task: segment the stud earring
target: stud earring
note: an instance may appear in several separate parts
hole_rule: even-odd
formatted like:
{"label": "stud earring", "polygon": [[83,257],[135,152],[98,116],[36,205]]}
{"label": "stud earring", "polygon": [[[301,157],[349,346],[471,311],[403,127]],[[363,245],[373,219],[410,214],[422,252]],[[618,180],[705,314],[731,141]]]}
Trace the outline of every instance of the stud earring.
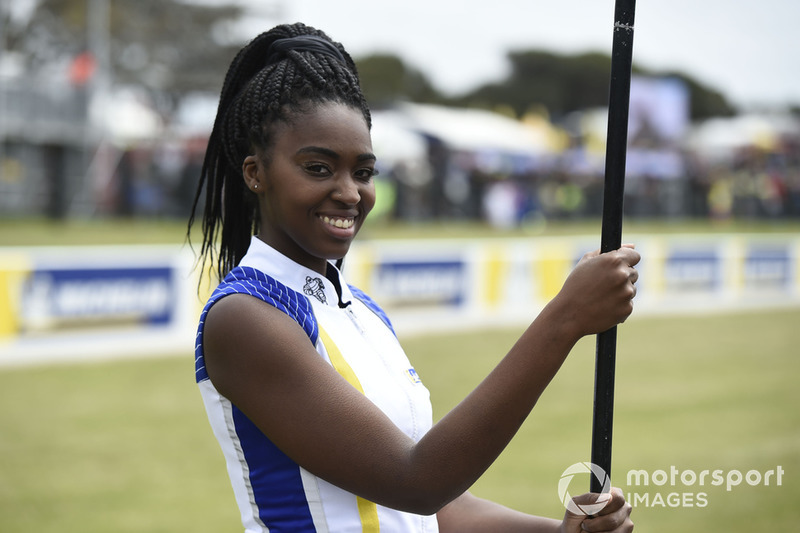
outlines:
{"label": "stud earring", "polygon": [[255,190],[259,189],[258,188],[258,184],[255,184],[254,187]]}

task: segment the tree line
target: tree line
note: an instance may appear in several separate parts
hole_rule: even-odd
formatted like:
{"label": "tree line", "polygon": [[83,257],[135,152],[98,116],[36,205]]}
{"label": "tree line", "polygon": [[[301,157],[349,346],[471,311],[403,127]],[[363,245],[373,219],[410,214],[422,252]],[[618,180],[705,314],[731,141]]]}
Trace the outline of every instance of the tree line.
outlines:
{"label": "tree line", "polygon": [[[559,117],[578,110],[607,106],[611,58],[608,54],[596,52],[572,55],[560,54],[542,50],[511,51],[508,56],[512,71],[505,79],[483,85],[456,96],[445,96],[418,70],[394,55],[383,54],[360,58],[356,61],[367,98],[374,105],[383,106],[397,100],[407,100],[415,102],[492,109],[503,108],[512,110],[518,118],[530,111],[544,109],[551,117]],[[634,64],[633,69],[634,74],[677,78],[686,84],[690,98],[690,116],[693,121],[718,116],[731,116],[737,111],[720,92],[683,73],[651,71]]]}
{"label": "tree line", "polygon": [[[4,53],[13,55],[27,72],[44,72],[56,65],[67,63],[97,48],[99,39],[109,60],[106,67],[114,84],[138,86],[150,92],[160,112],[169,113],[185,94],[192,92],[218,93],[228,64],[241,45],[231,33],[233,24],[247,14],[241,6],[234,4],[215,5],[186,3],[176,0],[98,0],[108,7],[107,27],[92,27],[91,9],[98,4],[90,0],[37,0],[35,8],[25,17],[11,9],[12,3],[4,2],[0,7]],[[399,100],[455,106],[493,109],[504,108],[520,117],[531,110],[545,110],[553,118],[573,111],[607,105],[610,64],[610,55],[601,52],[565,55],[542,50],[519,50],[508,53],[511,70],[506,79],[480,86],[455,96],[442,94],[420,70],[393,54],[379,54],[355,58],[365,93],[373,106],[379,108]],[[683,80],[690,93],[690,115],[693,120],[731,115],[737,112],[721,92],[681,72],[654,72],[634,63],[634,74],[669,76]]]}

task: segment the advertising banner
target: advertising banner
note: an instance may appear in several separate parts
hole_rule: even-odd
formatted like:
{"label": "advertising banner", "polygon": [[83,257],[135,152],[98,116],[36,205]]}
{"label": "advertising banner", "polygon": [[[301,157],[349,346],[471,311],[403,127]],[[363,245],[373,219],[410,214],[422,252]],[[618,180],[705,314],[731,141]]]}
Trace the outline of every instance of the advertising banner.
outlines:
{"label": "advertising banner", "polygon": [[[182,247],[129,247],[0,248],[0,364],[24,363],[105,357],[158,355],[184,351],[190,355],[204,296],[199,294],[193,254]],[[459,328],[526,326],[557,292],[582,255],[598,246],[590,236],[519,239],[369,241],[355,243],[344,264],[347,281],[365,291],[386,310],[400,336]],[[635,314],[718,312],[763,307],[800,306],[800,236],[788,234],[626,236],[626,241],[635,242],[642,255]]]}
{"label": "advertising banner", "polygon": [[103,247],[0,249],[0,362],[103,357],[119,353],[166,352],[191,344],[191,325],[195,320],[198,297],[196,293],[197,279],[191,272],[191,255],[173,247],[133,247]]}

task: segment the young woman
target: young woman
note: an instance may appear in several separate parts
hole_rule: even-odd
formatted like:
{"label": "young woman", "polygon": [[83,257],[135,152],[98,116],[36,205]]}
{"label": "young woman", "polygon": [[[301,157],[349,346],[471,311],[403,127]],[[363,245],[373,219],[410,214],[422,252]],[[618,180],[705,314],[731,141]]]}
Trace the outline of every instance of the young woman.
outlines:
{"label": "young woman", "polygon": [[467,490],[506,447],[578,339],[621,323],[631,313],[638,254],[630,247],[606,254],[589,254],[579,263],[556,298],[540,314],[494,371],[453,411],[432,426],[429,396],[397,341],[388,318],[368,296],[346,283],[334,262],[344,257],[374,204],[375,157],[370,140],[371,116],[359,86],[355,65],[342,46],[315,29],[299,24],[279,26],[257,37],[236,56],[226,77],[194,207],[205,187],[202,255],[215,264],[222,281],[203,311],[197,336],[196,375],[211,424],[222,448],[245,529],[249,532],[396,532],[631,531],[630,508],[617,489],[596,518],[567,513],[563,521],[530,516],[473,496]]}

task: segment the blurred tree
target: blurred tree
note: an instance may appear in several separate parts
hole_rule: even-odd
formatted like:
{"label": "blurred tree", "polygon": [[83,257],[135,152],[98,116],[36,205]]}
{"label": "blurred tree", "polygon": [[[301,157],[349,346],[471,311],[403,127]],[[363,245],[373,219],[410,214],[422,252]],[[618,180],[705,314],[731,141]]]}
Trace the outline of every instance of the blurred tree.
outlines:
{"label": "blurred tree", "polygon": [[[508,55],[511,65],[511,72],[507,79],[480,87],[473,91],[452,100],[453,104],[489,108],[505,105],[511,106],[517,115],[521,116],[532,108],[544,106],[552,116],[557,117],[573,111],[607,105],[611,56],[601,53],[589,53],[574,55],[561,55],[543,51],[532,50],[512,52]],[[633,70],[636,74],[657,76],[661,75],[679,78],[686,83],[690,93],[692,120],[716,116],[732,115],[735,111],[722,94],[705,86],[698,81],[682,73],[659,73],[651,72],[634,65]]]}
{"label": "blurred tree", "polygon": [[[226,42],[225,34],[230,24],[243,16],[242,7],[231,4],[208,5],[183,2],[179,0],[104,0],[108,7],[107,28],[102,28],[108,37],[102,52],[109,57],[109,76],[114,84],[136,84],[159,94],[175,97],[188,91],[199,90],[218,92],[224,73],[241,42]],[[40,72],[62,65],[72,65],[76,58],[86,61],[86,52],[93,54],[91,32],[92,0],[35,0],[35,6],[27,16],[13,15],[10,7],[2,11],[7,52],[14,53],[28,73]]]}
{"label": "blurred tree", "polygon": [[405,64],[401,58],[390,54],[376,54],[357,59],[356,62],[364,93],[371,106],[380,107],[388,105],[397,100],[407,100],[422,103],[436,103],[442,101],[442,97],[426,77],[420,71]]}
{"label": "blurred tree", "polygon": [[545,51],[510,52],[511,73],[506,80],[482,86],[462,98],[463,103],[487,107],[495,107],[501,104],[510,105],[520,117],[534,105],[544,105],[552,115],[557,116],[576,110],[607,105],[608,81],[610,58],[601,54],[587,54],[575,56],[561,56]]}

